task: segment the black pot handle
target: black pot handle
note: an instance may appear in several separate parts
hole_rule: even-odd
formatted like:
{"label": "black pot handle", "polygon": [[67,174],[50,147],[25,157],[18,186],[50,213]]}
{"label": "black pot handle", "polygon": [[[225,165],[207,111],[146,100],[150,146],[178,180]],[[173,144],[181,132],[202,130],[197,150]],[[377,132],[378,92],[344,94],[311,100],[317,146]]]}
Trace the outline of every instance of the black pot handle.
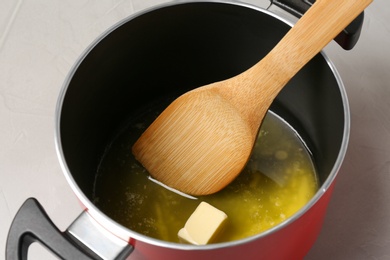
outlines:
{"label": "black pot handle", "polygon": [[7,240],[6,249],[6,260],[23,260],[27,259],[28,251],[29,246],[34,242],[39,242],[50,250],[56,255],[62,259],[77,259],[82,260],[101,259],[95,254],[77,243],[68,233],[60,231],[53,223],[48,216],[43,208],[37,200],[33,198],[28,198],[17,213],[11,225]]}
{"label": "black pot handle", "polygon": [[[351,50],[355,45],[359,39],[364,19],[364,12],[363,12],[353,21],[334,39],[340,46],[346,50]],[[311,6],[317,0],[271,0],[271,3],[300,18]]]}

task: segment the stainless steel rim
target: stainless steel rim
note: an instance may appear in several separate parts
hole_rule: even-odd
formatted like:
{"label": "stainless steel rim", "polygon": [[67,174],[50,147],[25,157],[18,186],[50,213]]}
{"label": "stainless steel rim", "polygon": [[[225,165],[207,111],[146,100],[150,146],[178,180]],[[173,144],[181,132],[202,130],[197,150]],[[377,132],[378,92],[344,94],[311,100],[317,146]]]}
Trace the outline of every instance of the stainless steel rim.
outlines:
{"label": "stainless steel rim", "polygon": [[[93,42],[89,46],[81,55],[73,66],[66,78],[61,90],[57,103],[55,115],[55,144],[57,153],[62,170],[69,184],[79,200],[86,207],[89,214],[99,223],[108,230],[119,237],[127,241],[131,238],[150,244],[167,248],[186,250],[209,250],[218,249],[226,247],[236,246],[254,241],[265,237],[285,227],[301,217],[304,214],[319,200],[332,184],[340,168],[347,150],[350,131],[350,113],[347,95],[341,78],[333,63],[329,59],[324,52],[321,52],[328,65],[335,77],[340,90],[342,101],[344,106],[343,110],[345,119],[342,143],[337,159],[329,176],[317,192],[315,196],[301,209],[288,219],[276,226],[262,233],[243,239],[235,241],[201,246],[187,245],[164,241],[148,237],[133,231],[117,223],[102,212],[86,197],[75,181],[65,161],[61,141],[60,123],[62,107],[67,88],[74,74],[84,59],[95,46],[110,33],[122,25],[145,13],[165,7],[181,4],[190,3],[194,1],[177,1],[176,3],[167,3],[154,7],[145,10],[130,16],[119,22],[107,30]],[[280,16],[262,8],[248,4],[229,1],[195,1],[196,2],[209,2],[229,4],[245,7],[259,11],[271,16],[291,26],[294,24]]]}

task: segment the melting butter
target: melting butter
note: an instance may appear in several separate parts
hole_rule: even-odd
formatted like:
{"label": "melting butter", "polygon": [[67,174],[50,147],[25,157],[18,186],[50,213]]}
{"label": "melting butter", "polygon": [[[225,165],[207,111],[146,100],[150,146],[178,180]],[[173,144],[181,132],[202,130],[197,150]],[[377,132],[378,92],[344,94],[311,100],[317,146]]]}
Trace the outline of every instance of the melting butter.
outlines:
{"label": "melting butter", "polygon": [[148,179],[149,174],[133,157],[131,153],[131,146],[150,122],[154,121],[155,113],[148,118],[143,117],[133,123],[120,135],[113,141],[102,160],[97,175],[94,193],[94,200],[97,207],[114,220],[130,229],[148,236],[163,240],[180,243],[177,235],[201,201],[207,202],[227,214],[230,218],[222,232],[213,242],[216,243],[237,240],[263,232],[286,220],[304,206],[314,195],[318,189],[318,185],[315,170],[309,153],[297,133],[280,118],[270,112],[265,119],[248,165],[234,181],[220,192],[211,195],[198,197],[198,200],[191,199],[171,191]]}

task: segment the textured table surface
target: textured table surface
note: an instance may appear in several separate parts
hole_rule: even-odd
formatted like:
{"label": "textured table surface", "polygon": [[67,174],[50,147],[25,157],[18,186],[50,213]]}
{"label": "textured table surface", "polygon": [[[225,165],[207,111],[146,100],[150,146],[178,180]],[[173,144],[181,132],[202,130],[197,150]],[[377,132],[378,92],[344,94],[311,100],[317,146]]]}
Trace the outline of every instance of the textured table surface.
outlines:
{"label": "textured table surface", "polygon": [[[62,174],[54,147],[54,118],[56,101],[63,82],[72,65],[85,48],[98,36],[113,24],[133,13],[166,1],[156,0],[110,0],[98,1],[76,0],[1,0],[0,5],[0,259],[4,259],[6,238],[10,224],[19,207],[29,197],[35,197],[41,202],[56,225],[63,231],[80,214],[81,208]],[[365,22],[360,41],[352,51],[346,52],[334,44],[327,47],[327,54],[336,66],[344,82],[349,98],[352,117],[352,125],[349,149],[340,172],[320,237],[305,259],[328,259],[341,260],[346,259],[363,260],[372,259],[381,260],[390,259],[390,72],[390,0],[376,0],[365,12]],[[34,243],[30,251],[30,259],[51,259],[54,257]],[[263,7],[265,0],[250,0]]]}

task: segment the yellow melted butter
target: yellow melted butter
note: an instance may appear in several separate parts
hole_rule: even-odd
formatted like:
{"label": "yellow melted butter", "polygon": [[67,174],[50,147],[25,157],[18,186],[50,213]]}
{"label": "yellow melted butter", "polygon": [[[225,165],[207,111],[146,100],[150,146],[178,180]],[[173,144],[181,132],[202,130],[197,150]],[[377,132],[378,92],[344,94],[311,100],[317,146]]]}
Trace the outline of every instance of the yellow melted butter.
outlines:
{"label": "yellow melted butter", "polygon": [[264,121],[251,158],[247,166],[234,182],[218,193],[200,197],[196,200],[189,199],[166,189],[148,179],[148,173],[134,158],[131,153],[131,147],[136,139],[145,128],[145,124],[141,122],[135,124],[116,139],[107,151],[100,165],[95,185],[94,202],[104,213],[122,225],[142,234],[159,239],[174,242],[180,242],[177,234],[201,201],[205,201],[228,214],[228,221],[223,231],[214,242],[223,242],[236,240],[260,233],[282,222],[295,213],[311,199],[318,189],[318,185],[314,167],[309,154],[298,136],[283,120],[273,114],[269,113]]}

